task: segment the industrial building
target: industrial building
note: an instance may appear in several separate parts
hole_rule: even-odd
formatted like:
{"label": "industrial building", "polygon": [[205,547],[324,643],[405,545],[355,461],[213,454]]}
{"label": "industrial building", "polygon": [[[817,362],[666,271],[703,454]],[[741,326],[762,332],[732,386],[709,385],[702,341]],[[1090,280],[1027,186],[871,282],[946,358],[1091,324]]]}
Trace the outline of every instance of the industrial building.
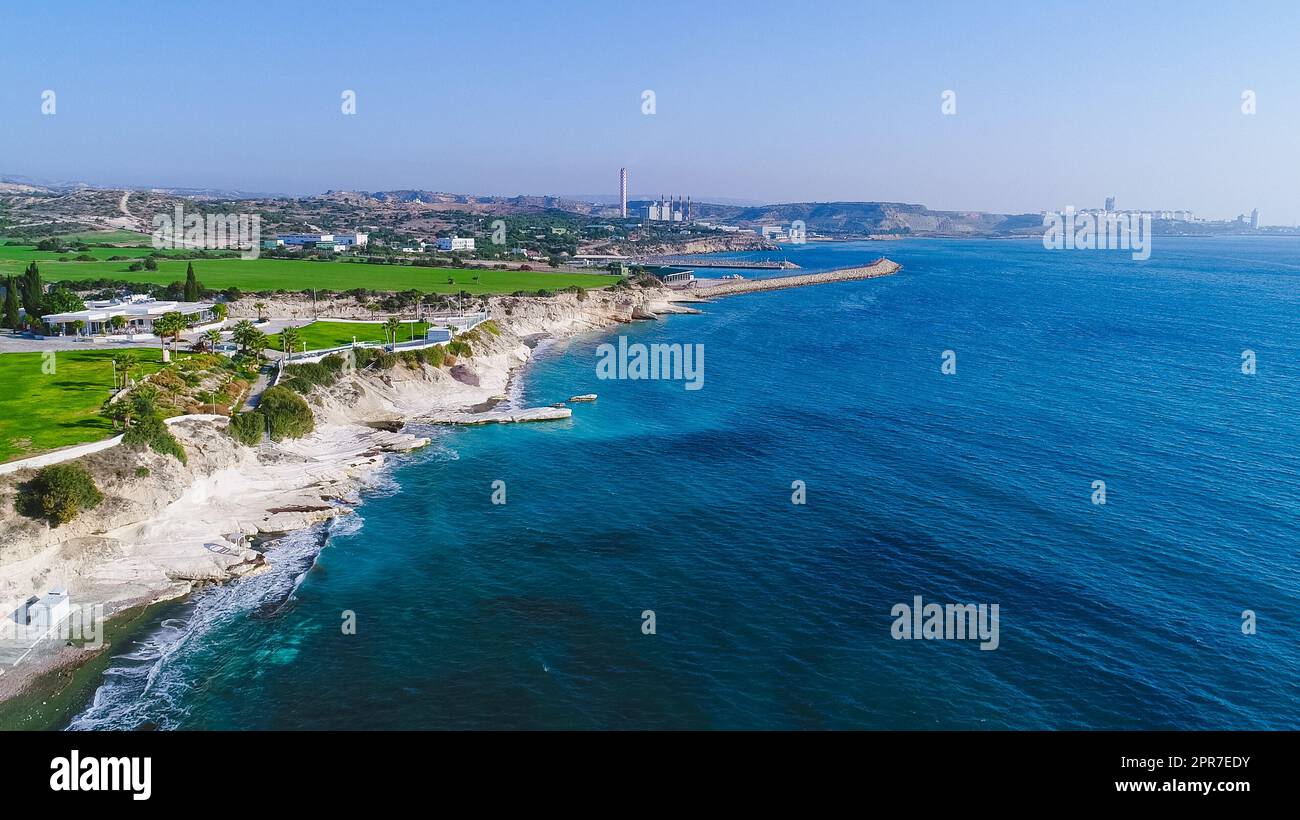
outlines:
{"label": "industrial building", "polygon": [[661,194],[660,199],[643,208],[641,216],[645,221],[656,222],[678,222],[691,221],[691,199],[687,196],[684,200],[680,197],[669,197],[666,201]]}

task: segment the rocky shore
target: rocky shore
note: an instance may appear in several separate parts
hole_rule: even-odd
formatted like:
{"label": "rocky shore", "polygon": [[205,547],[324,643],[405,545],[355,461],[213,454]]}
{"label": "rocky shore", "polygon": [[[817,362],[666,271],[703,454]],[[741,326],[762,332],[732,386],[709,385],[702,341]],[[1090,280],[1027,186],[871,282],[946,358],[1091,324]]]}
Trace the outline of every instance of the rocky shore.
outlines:
{"label": "rocky shore", "polygon": [[[31,477],[30,469],[0,477],[0,605],[6,618],[24,601],[55,588],[66,589],[75,607],[102,605],[107,616],[185,595],[205,584],[227,582],[265,568],[263,553],[250,547],[251,539],[297,530],[352,511],[360,491],[393,454],[425,445],[428,440],[399,431],[407,420],[463,424],[541,421],[570,416],[568,407],[516,408],[502,404],[512,375],[532,357],[532,341],[566,336],[667,313],[691,312],[668,301],[679,297],[668,290],[638,288],[537,297],[494,297],[488,305],[501,334],[479,333],[472,356],[447,369],[401,363],[387,371],[360,371],[306,397],[316,417],[316,430],[307,437],[252,449],[233,442],[221,420],[184,421],[171,428],[189,456],[186,466],[169,456],[117,447],[77,459],[95,479],[105,498],[97,509],[57,528],[18,515],[13,508],[17,485]],[[44,672],[72,668],[95,654],[47,640],[33,650],[16,641],[0,639],[0,701],[19,694]],[[310,308],[308,304],[281,305],[285,310]]]}

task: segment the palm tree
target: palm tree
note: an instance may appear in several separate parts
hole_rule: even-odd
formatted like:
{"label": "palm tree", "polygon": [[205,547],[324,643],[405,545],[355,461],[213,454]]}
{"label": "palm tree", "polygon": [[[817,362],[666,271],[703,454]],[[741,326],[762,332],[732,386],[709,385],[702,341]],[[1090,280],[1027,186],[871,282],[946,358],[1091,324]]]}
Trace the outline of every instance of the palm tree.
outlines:
{"label": "palm tree", "polygon": [[129,351],[123,351],[113,355],[112,360],[115,370],[115,389],[121,389],[129,386],[130,370],[136,366],[137,362],[135,355]]}
{"label": "palm tree", "polygon": [[263,321],[264,313],[267,307],[266,303],[259,301],[253,305],[258,315],[258,320],[259,322]]}
{"label": "palm tree", "polygon": [[401,321],[396,317],[391,317],[384,323],[383,328],[385,332],[386,339],[388,339],[390,343],[395,345],[396,341],[396,337],[401,328]]}
{"label": "palm tree", "polygon": [[250,320],[241,320],[235,324],[233,331],[233,339],[239,346],[244,353],[252,346],[253,334],[260,333]]}
{"label": "palm tree", "polygon": [[168,312],[159,317],[153,324],[154,333],[160,338],[162,344],[163,358],[164,363],[171,361],[167,342],[167,336],[172,336],[174,340],[179,340],[180,335],[187,327],[186,319],[178,312]]}
{"label": "palm tree", "polygon": [[227,318],[228,312],[228,306],[224,303],[215,303],[212,308],[212,313],[218,321],[223,321]]}
{"label": "palm tree", "polygon": [[290,326],[284,328],[281,332],[282,351],[287,355],[291,354],[301,340],[301,333],[297,327]]}
{"label": "palm tree", "polygon": [[213,328],[206,331],[203,335],[203,341],[206,347],[209,352],[215,351],[216,345],[220,343],[222,335],[219,329]]}
{"label": "palm tree", "polygon": [[126,326],[127,322],[126,318],[122,315],[115,315],[110,317],[108,323],[114,331],[120,331]]}

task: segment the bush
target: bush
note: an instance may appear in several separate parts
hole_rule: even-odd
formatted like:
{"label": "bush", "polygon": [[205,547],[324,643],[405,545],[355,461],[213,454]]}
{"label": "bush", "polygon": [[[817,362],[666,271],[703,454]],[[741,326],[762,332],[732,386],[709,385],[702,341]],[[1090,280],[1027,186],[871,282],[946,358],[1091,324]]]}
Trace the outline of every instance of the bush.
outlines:
{"label": "bush", "polygon": [[337,366],[323,362],[290,365],[285,368],[285,379],[282,384],[292,390],[303,394],[310,393],[313,388],[317,386],[329,387],[335,383],[342,368],[342,358],[330,357],[337,358]]}
{"label": "bush", "polygon": [[229,434],[239,442],[251,447],[260,444],[263,431],[265,430],[265,417],[257,411],[249,411],[232,416],[228,429]]}
{"label": "bush", "polygon": [[18,513],[34,518],[46,519],[52,528],[73,520],[84,510],[92,509],[102,502],[103,496],[84,467],[78,464],[71,463],[48,466],[40,470],[34,478],[19,487],[16,503]]}
{"label": "bush", "polygon": [[314,429],[314,418],[309,407],[301,397],[287,388],[275,385],[264,392],[257,408],[257,412],[264,417],[269,425],[270,437],[277,442],[287,438],[298,438],[311,433]]}
{"label": "bush", "polygon": [[375,364],[377,368],[385,370],[391,369],[397,364],[398,358],[395,353],[386,351],[380,351],[375,358]]}
{"label": "bush", "polygon": [[459,357],[468,357],[472,356],[472,350],[469,342],[458,339],[447,343],[446,348],[446,353]]}
{"label": "bush", "polygon": [[435,346],[424,351],[426,355],[426,360],[428,364],[435,368],[443,366],[445,359],[446,353],[442,346]]}
{"label": "bush", "polygon": [[163,455],[171,455],[183,464],[187,464],[187,454],[166,425],[161,414],[155,411],[153,414],[138,416],[123,435],[123,444],[138,450],[147,447]]}

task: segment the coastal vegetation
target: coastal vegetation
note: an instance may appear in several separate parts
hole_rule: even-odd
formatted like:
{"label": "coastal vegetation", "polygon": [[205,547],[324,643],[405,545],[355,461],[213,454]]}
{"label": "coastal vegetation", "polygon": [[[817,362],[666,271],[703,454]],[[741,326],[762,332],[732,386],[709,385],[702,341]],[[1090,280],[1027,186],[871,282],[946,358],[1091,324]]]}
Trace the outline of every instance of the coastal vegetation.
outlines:
{"label": "coastal vegetation", "polygon": [[136,391],[125,401],[129,403],[131,412],[123,421],[127,425],[122,440],[123,445],[129,448],[140,450],[147,448],[164,455],[171,455],[183,464],[189,463],[186,452],[167,427],[162,412],[158,409],[156,388],[148,386]]}
{"label": "coastal vegetation", "polygon": [[29,517],[46,520],[52,528],[73,521],[82,511],[97,507],[103,501],[103,496],[85,467],[74,462],[48,466],[40,470],[32,479],[19,485],[15,503],[18,513]]}
{"label": "coastal vegetation", "polygon": [[314,418],[311,410],[302,397],[285,386],[278,385],[267,389],[263,394],[256,409],[238,414],[231,419],[229,434],[238,441],[249,446],[260,444],[263,431],[274,441],[304,437],[314,431]]}

